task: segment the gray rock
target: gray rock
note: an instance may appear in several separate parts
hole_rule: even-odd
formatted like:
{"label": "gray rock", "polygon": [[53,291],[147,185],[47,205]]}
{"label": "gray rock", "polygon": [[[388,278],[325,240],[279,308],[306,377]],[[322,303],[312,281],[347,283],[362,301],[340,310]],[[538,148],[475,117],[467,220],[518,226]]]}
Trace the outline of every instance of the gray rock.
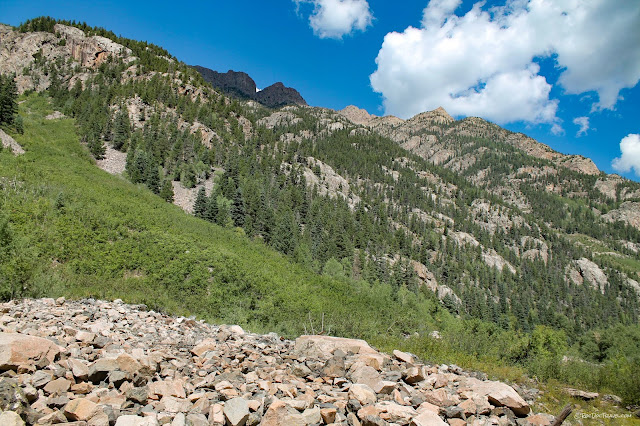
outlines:
{"label": "gray rock", "polygon": [[231,426],[244,426],[249,416],[249,408],[248,404],[246,400],[242,398],[235,398],[226,402],[224,406],[224,413],[227,420]]}

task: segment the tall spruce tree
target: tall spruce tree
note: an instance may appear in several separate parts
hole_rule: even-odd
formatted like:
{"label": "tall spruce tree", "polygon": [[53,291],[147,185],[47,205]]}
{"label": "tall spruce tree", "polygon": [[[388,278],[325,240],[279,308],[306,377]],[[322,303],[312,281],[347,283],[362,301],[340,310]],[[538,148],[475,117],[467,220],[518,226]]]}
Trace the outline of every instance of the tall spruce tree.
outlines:
{"label": "tall spruce tree", "polygon": [[15,80],[15,74],[10,74],[5,76],[0,76],[0,125],[5,124],[10,125],[14,123],[15,117],[18,109],[17,100],[18,95]]}
{"label": "tall spruce tree", "polygon": [[172,183],[170,179],[165,179],[162,186],[160,190],[159,196],[165,200],[166,201],[172,203],[174,200],[174,193]]}
{"label": "tall spruce tree", "polygon": [[112,142],[114,149],[121,150],[125,147],[131,134],[131,127],[129,117],[125,107],[121,106],[119,111],[116,115],[114,120],[113,131],[113,142]]}
{"label": "tall spruce tree", "polygon": [[204,187],[200,187],[195,200],[193,210],[196,217],[200,218],[204,218],[207,208],[207,200],[206,191]]}

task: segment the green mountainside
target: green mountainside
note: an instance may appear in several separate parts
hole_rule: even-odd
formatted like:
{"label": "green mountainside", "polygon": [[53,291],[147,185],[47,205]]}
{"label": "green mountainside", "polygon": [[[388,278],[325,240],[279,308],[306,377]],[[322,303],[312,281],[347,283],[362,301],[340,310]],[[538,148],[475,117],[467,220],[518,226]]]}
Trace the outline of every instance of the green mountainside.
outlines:
{"label": "green mountainside", "polygon": [[[614,392],[630,403],[640,403],[640,384],[633,372],[640,366],[640,254],[640,233],[636,216],[640,184],[598,172],[586,159],[558,154],[541,144],[477,118],[454,120],[441,109],[406,120],[364,115],[355,108],[340,111],[293,105],[276,110],[226,97],[209,86],[196,71],[157,46],[121,38],[106,30],[39,17],[16,28],[0,25],[0,73],[13,76],[22,100],[16,125],[4,127],[27,152],[15,157],[7,148],[0,151],[0,295],[5,299],[27,296],[58,295],[123,299],[152,307],[288,335],[317,332],[368,338],[384,347],[392,342],[436,361],[457,362],[467,366],[518,365],[542,379],[553,378],[584,387]],[[429,337],[436,329],[442,338]]]}

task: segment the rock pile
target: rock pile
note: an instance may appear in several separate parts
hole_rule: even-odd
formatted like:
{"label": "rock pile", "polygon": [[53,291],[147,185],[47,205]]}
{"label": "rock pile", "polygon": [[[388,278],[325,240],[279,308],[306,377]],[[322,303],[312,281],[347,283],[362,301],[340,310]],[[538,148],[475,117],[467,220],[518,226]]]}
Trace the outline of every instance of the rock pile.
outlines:
{"label": "rock pile", "polygon": [[411,354],[395,351],[391,356],[375,351],[365,341],[324,336],[300,336],[295,342],[282,339],[275,334],[261,335],[248,333],[238,326],[216,326],[192,319],[173,317],[147,310],[145,306],[92,300],[70,301],[60,298],[8,302],[0,306],[0,404],[2,425],[49,424],[115,426],[304,425],[452,425],[548,425],[554,417],[542,414],[531,415],[529,404],[510,386],[462,371],[457,366],[424,366]]}

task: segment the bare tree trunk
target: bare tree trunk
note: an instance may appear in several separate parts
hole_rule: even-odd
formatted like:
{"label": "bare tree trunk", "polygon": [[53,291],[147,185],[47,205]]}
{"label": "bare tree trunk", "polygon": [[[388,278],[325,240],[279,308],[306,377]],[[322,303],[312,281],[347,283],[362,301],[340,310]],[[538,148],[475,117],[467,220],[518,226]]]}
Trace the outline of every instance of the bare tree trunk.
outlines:
{"label": "bare tree trunk", "polygon": [[560,426],[564,421],[571,413],[572,412],[572,408],[571,404],[567,404],[564,408],[561,413],[557,416],[551,426]]}

